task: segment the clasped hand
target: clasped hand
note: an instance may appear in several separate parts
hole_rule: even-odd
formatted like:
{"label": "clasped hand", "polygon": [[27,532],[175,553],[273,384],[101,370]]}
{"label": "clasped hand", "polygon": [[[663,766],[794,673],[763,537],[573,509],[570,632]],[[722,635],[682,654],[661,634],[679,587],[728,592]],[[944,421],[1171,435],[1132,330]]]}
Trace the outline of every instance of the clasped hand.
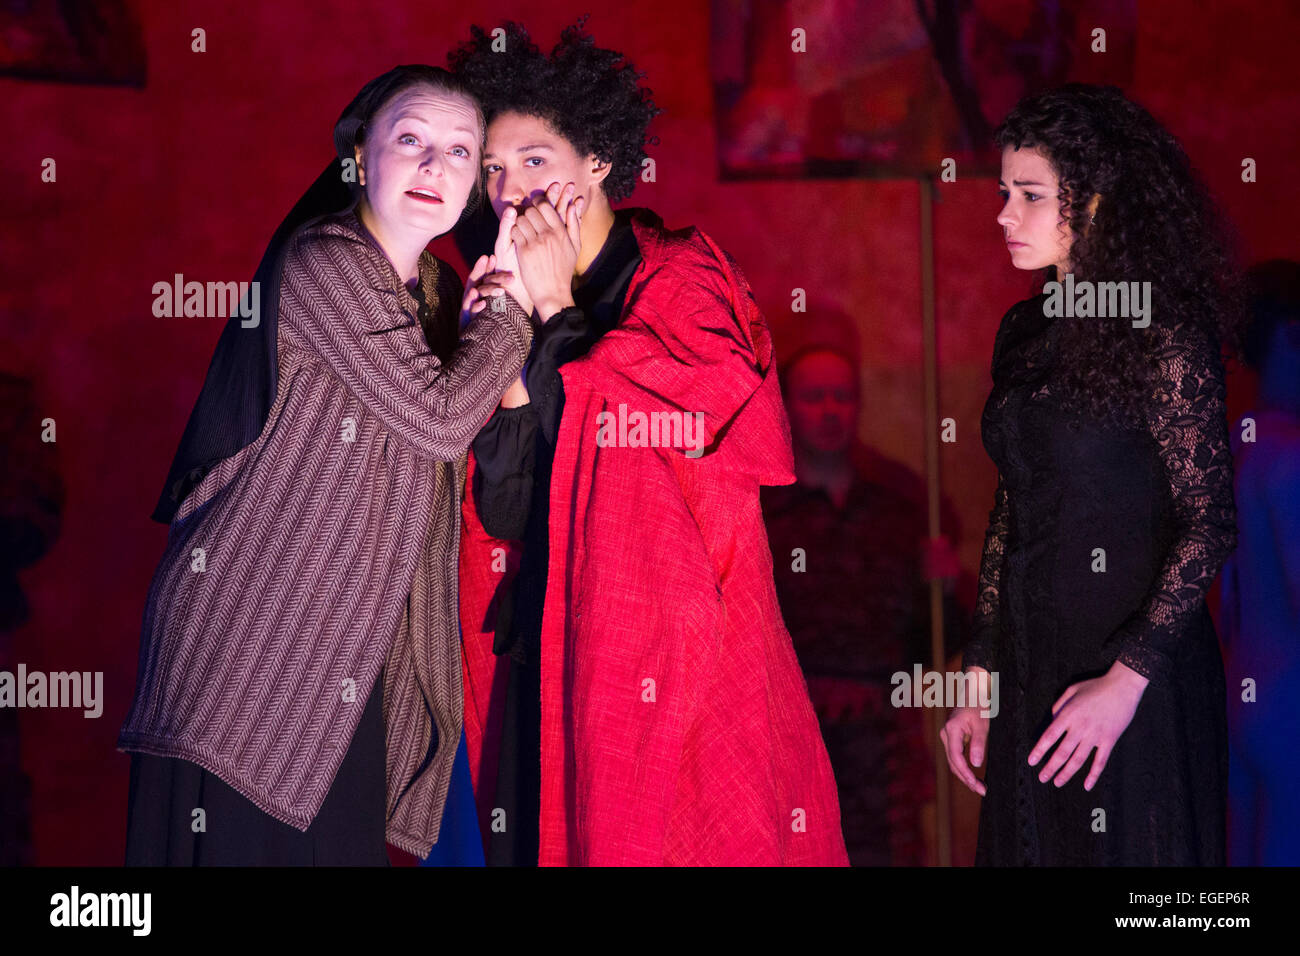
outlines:
{"label": "clasped hand", "polygon": [[494,250],[486,267],[480,272],[478,262],[470,277],[477,291],[477,308],[471,307],[473,315],[485,308],[487,299],[508,293],[530,314],[535,311],[540,321],[545,322],[563,309],[573,305],[572,282],[581,245],[580,229],[583,198],[573,198],[577,188],[571,182],[563,187],[556,181],[548,187],[545,195],[536,197],[521,210],[510,206],[502,214]]}

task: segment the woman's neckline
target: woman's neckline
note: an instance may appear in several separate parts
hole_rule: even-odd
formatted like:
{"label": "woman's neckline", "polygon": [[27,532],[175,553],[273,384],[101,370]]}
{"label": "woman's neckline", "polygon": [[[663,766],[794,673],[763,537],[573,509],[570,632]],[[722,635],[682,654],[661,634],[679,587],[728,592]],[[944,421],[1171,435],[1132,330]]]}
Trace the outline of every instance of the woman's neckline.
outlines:
{"label": "woman's neckline", "polygon": [[389,272],[391,279],[395,280],[394,289],[403,289],[414,298],[416,289],[420,287],[425,265],[425,259],[429,255],[427,248],[422,250],[417,260],[417,270],[416,275],[411,283],[404,281],[382,247],[372,233],[365,225],[354,206],[343,214],[345,225],[354,230],[366,241],[382,260]]}

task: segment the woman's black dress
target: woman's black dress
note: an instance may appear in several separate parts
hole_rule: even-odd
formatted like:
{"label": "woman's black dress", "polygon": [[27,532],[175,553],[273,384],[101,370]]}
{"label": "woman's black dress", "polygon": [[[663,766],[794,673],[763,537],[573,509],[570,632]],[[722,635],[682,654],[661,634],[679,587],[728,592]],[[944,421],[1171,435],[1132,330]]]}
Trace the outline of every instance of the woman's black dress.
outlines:
{"label": "woman's black dress", "polygon": [[[991,721],[976,863],[991,865],[1223,865],[1225,856],[1227,757],[1225,680],[1218,642],[1205,602],[1206,592],[1236,540],[1232,466],[1224,408],[1223,372],[1217,348],[1201,332],[1156,321],[1135,341],[1157,350],[1163,375],[1145,429],[1121,429],[1068,411],[1058,397],[1056,347],[1061,319],[1044,318],[1043,295],[1016,305],[1003,319],[994,348],[993,387],[982,420],[983,442],[1000,473],[981,569],[976,636],[964,660],[999,673],[999,712]],[[1061,788],[1037,780],[1051,753],[1031,768],[1027,755],[1051,721],[1052,705],[1071,684],[1103,675],[1117,658],[1151,680],[1091,793],[1082,789],[1093,757]]]}

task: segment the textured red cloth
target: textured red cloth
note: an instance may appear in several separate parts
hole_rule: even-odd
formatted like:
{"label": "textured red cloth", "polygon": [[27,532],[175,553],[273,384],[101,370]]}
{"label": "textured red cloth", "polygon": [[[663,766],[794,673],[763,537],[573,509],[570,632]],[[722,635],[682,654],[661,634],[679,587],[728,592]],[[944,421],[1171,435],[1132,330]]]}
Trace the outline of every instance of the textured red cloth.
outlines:
{"label": "textured red cloth", "polygon": [[[496,539],[487,534],[476,512],[473,492],[476,463],[471,447],[468,457],[466,492],[463,497],[459,569],[459,608],[463,653],[464,729],[471,775],[482,832],[488,834],[495,797],[495,775],[505,700],[508,658],[498,658],[493,652],[498,599],[509,588],[518,569],[521,547],[518,543]],[[484,764],[491,769],[485,777],[480,773]]]}
{"label": "textured red cloth", "polygon": [[[643,261],[632,280],[620,323],[583,358],[560,367],[566,394],[551,485],[550,558],[542,638],[542,791],[539,862],[543,865],[847,864],[834,779],[802,674],[778,608],[769,549],[759,506],[759,485],[794,481],[789,429],[775,374],[771,336],[743,277],[722,250],[697,230],[668,233],[654,215],[641,211],[632,222]],[[462,595],[466,650],[466,725],[476,766],[492,735],[490,636],[491,599],[502,582],[480,549],[499,545],[484,537],[467,494]],[[707,447],[700,458],[687,458],[683,448],[599,446],[597,414],[616,413],[621,402],[632,412],[702,413]]]}

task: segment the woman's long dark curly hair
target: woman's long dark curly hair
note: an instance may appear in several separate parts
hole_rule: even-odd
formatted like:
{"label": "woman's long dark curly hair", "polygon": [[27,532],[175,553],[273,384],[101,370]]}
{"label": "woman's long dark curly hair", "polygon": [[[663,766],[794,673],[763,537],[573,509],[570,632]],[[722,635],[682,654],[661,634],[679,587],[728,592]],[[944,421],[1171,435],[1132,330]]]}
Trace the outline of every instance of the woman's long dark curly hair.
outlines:
{"label": "woman's long dark curly hair", "polygon": [[477,26],[471,27],[471,39],[448,55],[451,69],[480,100],[489,123],[500,112],[512,111],[541,118],[574,147],[579,156],[593,155],[612,166],[601,185],[608,199],[615,202],[631,195],[644,158],[648,123],[661,111],[654,106],[650,90],[638,86],[643,77],[620,52],[595,47],[594,39],[583,32],[585,18],[562,32],[560,41],[549,56],[542,53],[521,24],[511,21],[503,25],[504,34],[497,38]]}
{"label": "woman's long dark curly hair", "polygon": [[[1181,146],[1149,113],[1112,86],[1070,84],[1022,99],[995,132],[997,148],[1038,148],[1058,175],[1061,214],[1072,234],[1070,265],[1076,280],[1152,282],[1151,327],[1133,328],[1129,319],[1064,319],[1059,345],[1063,387],[1073,405],[1104,421],[1132,426],[1143,421],[1155,366],[1155,333],[1176,323],[1192,323],[1234,358],[1240,358],[1244,312],[1241,280],[1231,254],[1227,228]],[[1088,205],[1095,193],[1101,195],[1091,225]],[[1043,280],[1061,279],[1050,266]]]}

